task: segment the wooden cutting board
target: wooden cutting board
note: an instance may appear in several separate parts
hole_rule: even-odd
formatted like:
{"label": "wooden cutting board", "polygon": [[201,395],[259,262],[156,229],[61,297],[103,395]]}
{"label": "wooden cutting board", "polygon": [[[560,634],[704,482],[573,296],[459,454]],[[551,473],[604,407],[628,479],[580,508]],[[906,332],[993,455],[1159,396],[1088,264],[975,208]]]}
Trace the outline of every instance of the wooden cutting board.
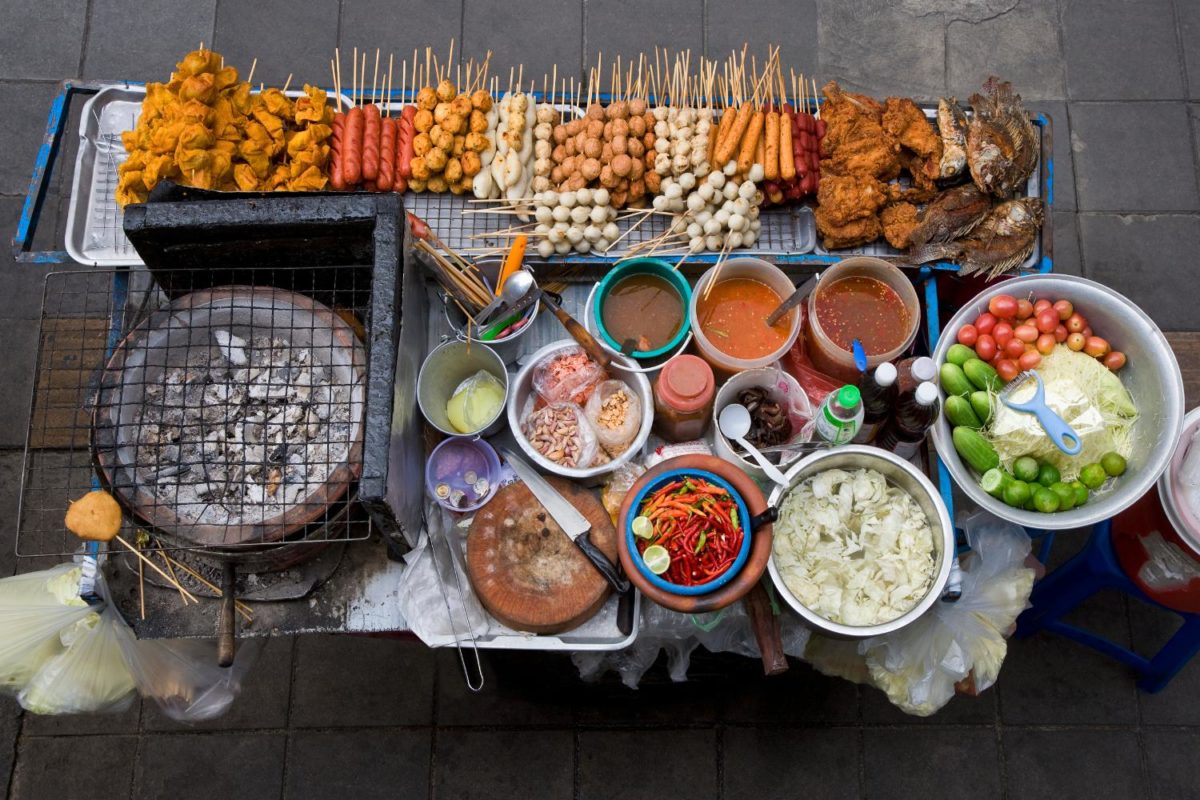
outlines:
{"label": "wooden cutting board", "polygon": [[[574,628],[595,614],[607,598],[610,586],[521,481],[502,488],[475,516],[468,534],[466,558],[468,576],[483,606],[498,620],[513,629],[537,633],[557,633]],[[596,495],[562,478],[547,477],[548,482],[591,522],[590,540],[615,563],[617,556],[617,531]]]}

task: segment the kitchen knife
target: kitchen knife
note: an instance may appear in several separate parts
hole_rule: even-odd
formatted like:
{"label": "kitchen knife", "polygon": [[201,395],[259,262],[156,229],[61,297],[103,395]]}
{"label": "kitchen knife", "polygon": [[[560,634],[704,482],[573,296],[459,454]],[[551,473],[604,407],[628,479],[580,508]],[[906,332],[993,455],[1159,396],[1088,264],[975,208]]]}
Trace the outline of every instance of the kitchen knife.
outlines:
{"label": "kitchen knife", "polygon": [[595,545],[589,538],[591,523],[532,467],[508,448],[500,448],[500,453],[554,520],[596,568],[618,594],[629,592],[630,586],[628,580],[621,576],[616,567]]}
{"label": "kitchen knife", "polygon": [[809,279],[799,287],[768,316],[767,321],[767,326],[774,326],[786,313],[806,299],[819,281],[819,273]]}

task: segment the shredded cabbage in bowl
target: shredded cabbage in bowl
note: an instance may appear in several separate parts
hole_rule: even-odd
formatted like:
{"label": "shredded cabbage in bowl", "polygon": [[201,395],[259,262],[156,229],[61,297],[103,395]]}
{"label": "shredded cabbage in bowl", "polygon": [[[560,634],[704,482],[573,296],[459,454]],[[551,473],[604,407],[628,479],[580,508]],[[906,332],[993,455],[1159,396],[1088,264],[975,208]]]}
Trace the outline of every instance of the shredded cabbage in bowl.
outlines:
{"label": "shredded cabbage in bowl", "polygon": [[933,531],[922,509],[906,491],[889,485],[885,477],[876,470],[864,468],[855,470],[827,469],[794,486],[781,503],[779,517],[774,526],[773,555],[785,585],[804,606],[826,619],[845,625],[868,626],[892,621],[915,607],[927,593],[933,581],[935,570]]}

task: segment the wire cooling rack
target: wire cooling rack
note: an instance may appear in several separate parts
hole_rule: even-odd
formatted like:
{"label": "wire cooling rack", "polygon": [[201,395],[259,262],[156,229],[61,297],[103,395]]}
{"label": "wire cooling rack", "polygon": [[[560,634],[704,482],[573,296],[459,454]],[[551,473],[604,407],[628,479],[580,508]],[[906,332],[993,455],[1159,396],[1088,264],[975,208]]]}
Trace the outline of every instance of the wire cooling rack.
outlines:
{"label": "wire cooling rack", "polygon": [[315,542],[367,538],[371,526],[342,512],[357,496],[365,421],[367,345],[362,334],[370,305],[370,271],[352,267],[238,269],[238,285],[229,285],[233,274],[205,269],[176,269],[155,279],[146,270],[92,270],[47,275],[23,475],[17,546],[18,556],[67,555],[81,544],[63,525],[69,502],[98,487],[117,497],[123,509],[122,536],[148,548],[239,551],[288,542]]}

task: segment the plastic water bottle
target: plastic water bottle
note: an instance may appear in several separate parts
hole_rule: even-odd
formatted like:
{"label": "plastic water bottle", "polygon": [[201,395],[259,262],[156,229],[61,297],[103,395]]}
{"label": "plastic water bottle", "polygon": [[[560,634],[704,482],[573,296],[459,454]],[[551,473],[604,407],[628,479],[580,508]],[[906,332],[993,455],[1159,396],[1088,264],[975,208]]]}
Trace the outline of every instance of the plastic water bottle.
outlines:
{"label": "plastic water bottle", "polygon": [[858,433],[852,440],[856,443],[868,443],[872,441],[894,410],[898,391],[897,381],[898,371],[893,363],[885,362],[876,367],[874,373],[864,378],[861,392],[864,415],[862,425]]}
{"label": "plastic water bottle", "polygon": [[927,432],[937,420],[940,408],[937,386],[931,382],[921,382],[911,396],[911,400],[907,397],[903,397],[898,402],[895,416],[885,425],[876,442],[878,447],[891,451],[905,460],[912,459],[925,437]]}
{"label": "plastic water bottle", "polygon": [[818,411],[815,425],[816,433],[821,439],[833,445],[847,444],[854,439],[862,424],[864,414],[860,391],[855,385],[844,385],[838,391],[827,396]]}

